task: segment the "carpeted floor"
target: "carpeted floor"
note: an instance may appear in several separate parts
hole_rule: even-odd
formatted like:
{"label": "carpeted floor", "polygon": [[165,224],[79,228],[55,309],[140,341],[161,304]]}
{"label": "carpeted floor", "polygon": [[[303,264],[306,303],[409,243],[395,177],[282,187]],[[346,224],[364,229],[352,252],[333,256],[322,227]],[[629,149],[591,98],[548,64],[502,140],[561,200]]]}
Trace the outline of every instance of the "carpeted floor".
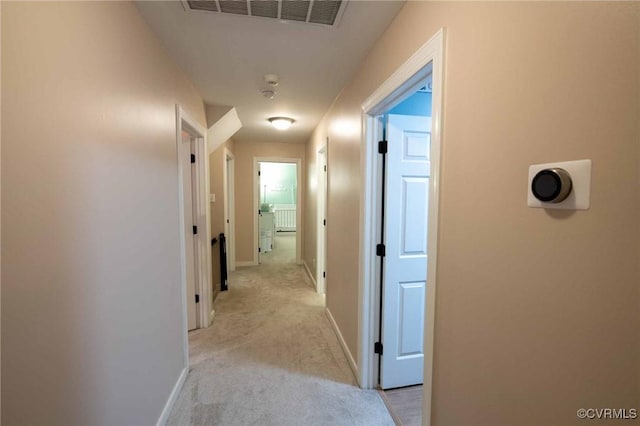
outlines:
{"label": "carpeted floor", "polygon": [[274,237],[274,242],[273,249],[261,255],[261,264],[287,263],[296,263],[296,232],[277,232]]}
{"label": "carpeted floor", "polygon": [[189,333],[191,370],[169,420],[170,425],[394,425],[393,421],[377,391],[358,388],[334,333],[325,315],[323,297],[316,294],[302,266],[292,264],[265,264],[255,267],[240,268],[230,276],[229,292],[220,293],[214,305],[216,312],[214,323],[210,328]]}

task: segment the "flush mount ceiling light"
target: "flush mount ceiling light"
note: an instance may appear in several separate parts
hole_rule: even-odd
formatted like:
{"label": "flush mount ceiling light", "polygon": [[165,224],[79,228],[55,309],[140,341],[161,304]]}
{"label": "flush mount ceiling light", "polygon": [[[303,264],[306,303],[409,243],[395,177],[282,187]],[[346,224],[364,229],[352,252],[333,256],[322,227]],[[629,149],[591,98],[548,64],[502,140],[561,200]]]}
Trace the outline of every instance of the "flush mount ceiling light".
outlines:
{"label": "flush mount ceiling light", "polygon": [[268,119],[268,120],[276,129],[281,130],[287,130],[294,122],[295,121],[291,118],[285,117],[273,117]]}

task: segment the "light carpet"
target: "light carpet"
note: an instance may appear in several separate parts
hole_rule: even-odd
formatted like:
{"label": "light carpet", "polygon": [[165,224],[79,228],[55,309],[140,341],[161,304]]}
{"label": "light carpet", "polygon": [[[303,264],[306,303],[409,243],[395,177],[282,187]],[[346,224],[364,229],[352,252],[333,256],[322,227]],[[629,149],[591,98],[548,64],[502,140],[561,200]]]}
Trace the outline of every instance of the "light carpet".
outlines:
{"label": "light carpet", "polygon": [[221,293],[214,304],[216,316],[212,327],[190,333],[190,373],[168,421],[170,425],[394,425],[393,421],[377,391],[359,389],[324,311],[323,297],[316,294],[302,267],[294,264],[264,264],[256,267],[241,268],[231,274],[229,291]]}
{"label": "light carpet", "polygon": [[277,232],[274,237],[273,249],[261,255],[261,264],[288,263],[296,263],[296,232]]}

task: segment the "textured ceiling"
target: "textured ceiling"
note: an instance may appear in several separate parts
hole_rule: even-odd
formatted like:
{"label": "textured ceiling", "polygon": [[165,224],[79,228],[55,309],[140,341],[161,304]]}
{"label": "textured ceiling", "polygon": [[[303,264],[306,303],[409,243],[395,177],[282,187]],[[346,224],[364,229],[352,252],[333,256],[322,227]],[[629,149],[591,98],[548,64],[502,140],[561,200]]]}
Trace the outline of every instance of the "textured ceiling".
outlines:
{"label": "textured ceiling", "polygon": [[[169,53],[186,72],[194,83],[207,104],[234,106],[244,127],[233,138],[240,141],[304,143],[341,89],[349,80],[371,47],[393,19],[403,4],[403,1],[366,1],[350,0],[336,26],[319,25],[187,9],[178,1],[144,1],[136,3],[142,15],[165,45]],[[272,101],[263,97],[259,90],[266,87],[262,76],[268,73],[276,73],[280,78],[276,96]],[[297,122],[286,132],[275,131],[266,120],[273,116],[290,116]]]}

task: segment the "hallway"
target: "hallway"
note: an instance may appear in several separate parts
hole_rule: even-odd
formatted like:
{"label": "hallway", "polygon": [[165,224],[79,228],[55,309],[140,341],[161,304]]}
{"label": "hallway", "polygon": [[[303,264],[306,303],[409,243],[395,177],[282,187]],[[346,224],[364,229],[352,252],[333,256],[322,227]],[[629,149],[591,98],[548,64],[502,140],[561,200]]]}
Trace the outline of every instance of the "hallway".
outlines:
{"label": "hallway", "polygon": [[373,425],[394,425],[393,421],[377,392],[358,388],[337,339],[325,314],[323,297],[316,294],[302,266],[292,264],[264,264],[257,267],[240,268],[231,275],[229,291],[220,294],[215,303],[216,316],[211,327],[190,333],[190,372],[169,420],[169,425]]}

